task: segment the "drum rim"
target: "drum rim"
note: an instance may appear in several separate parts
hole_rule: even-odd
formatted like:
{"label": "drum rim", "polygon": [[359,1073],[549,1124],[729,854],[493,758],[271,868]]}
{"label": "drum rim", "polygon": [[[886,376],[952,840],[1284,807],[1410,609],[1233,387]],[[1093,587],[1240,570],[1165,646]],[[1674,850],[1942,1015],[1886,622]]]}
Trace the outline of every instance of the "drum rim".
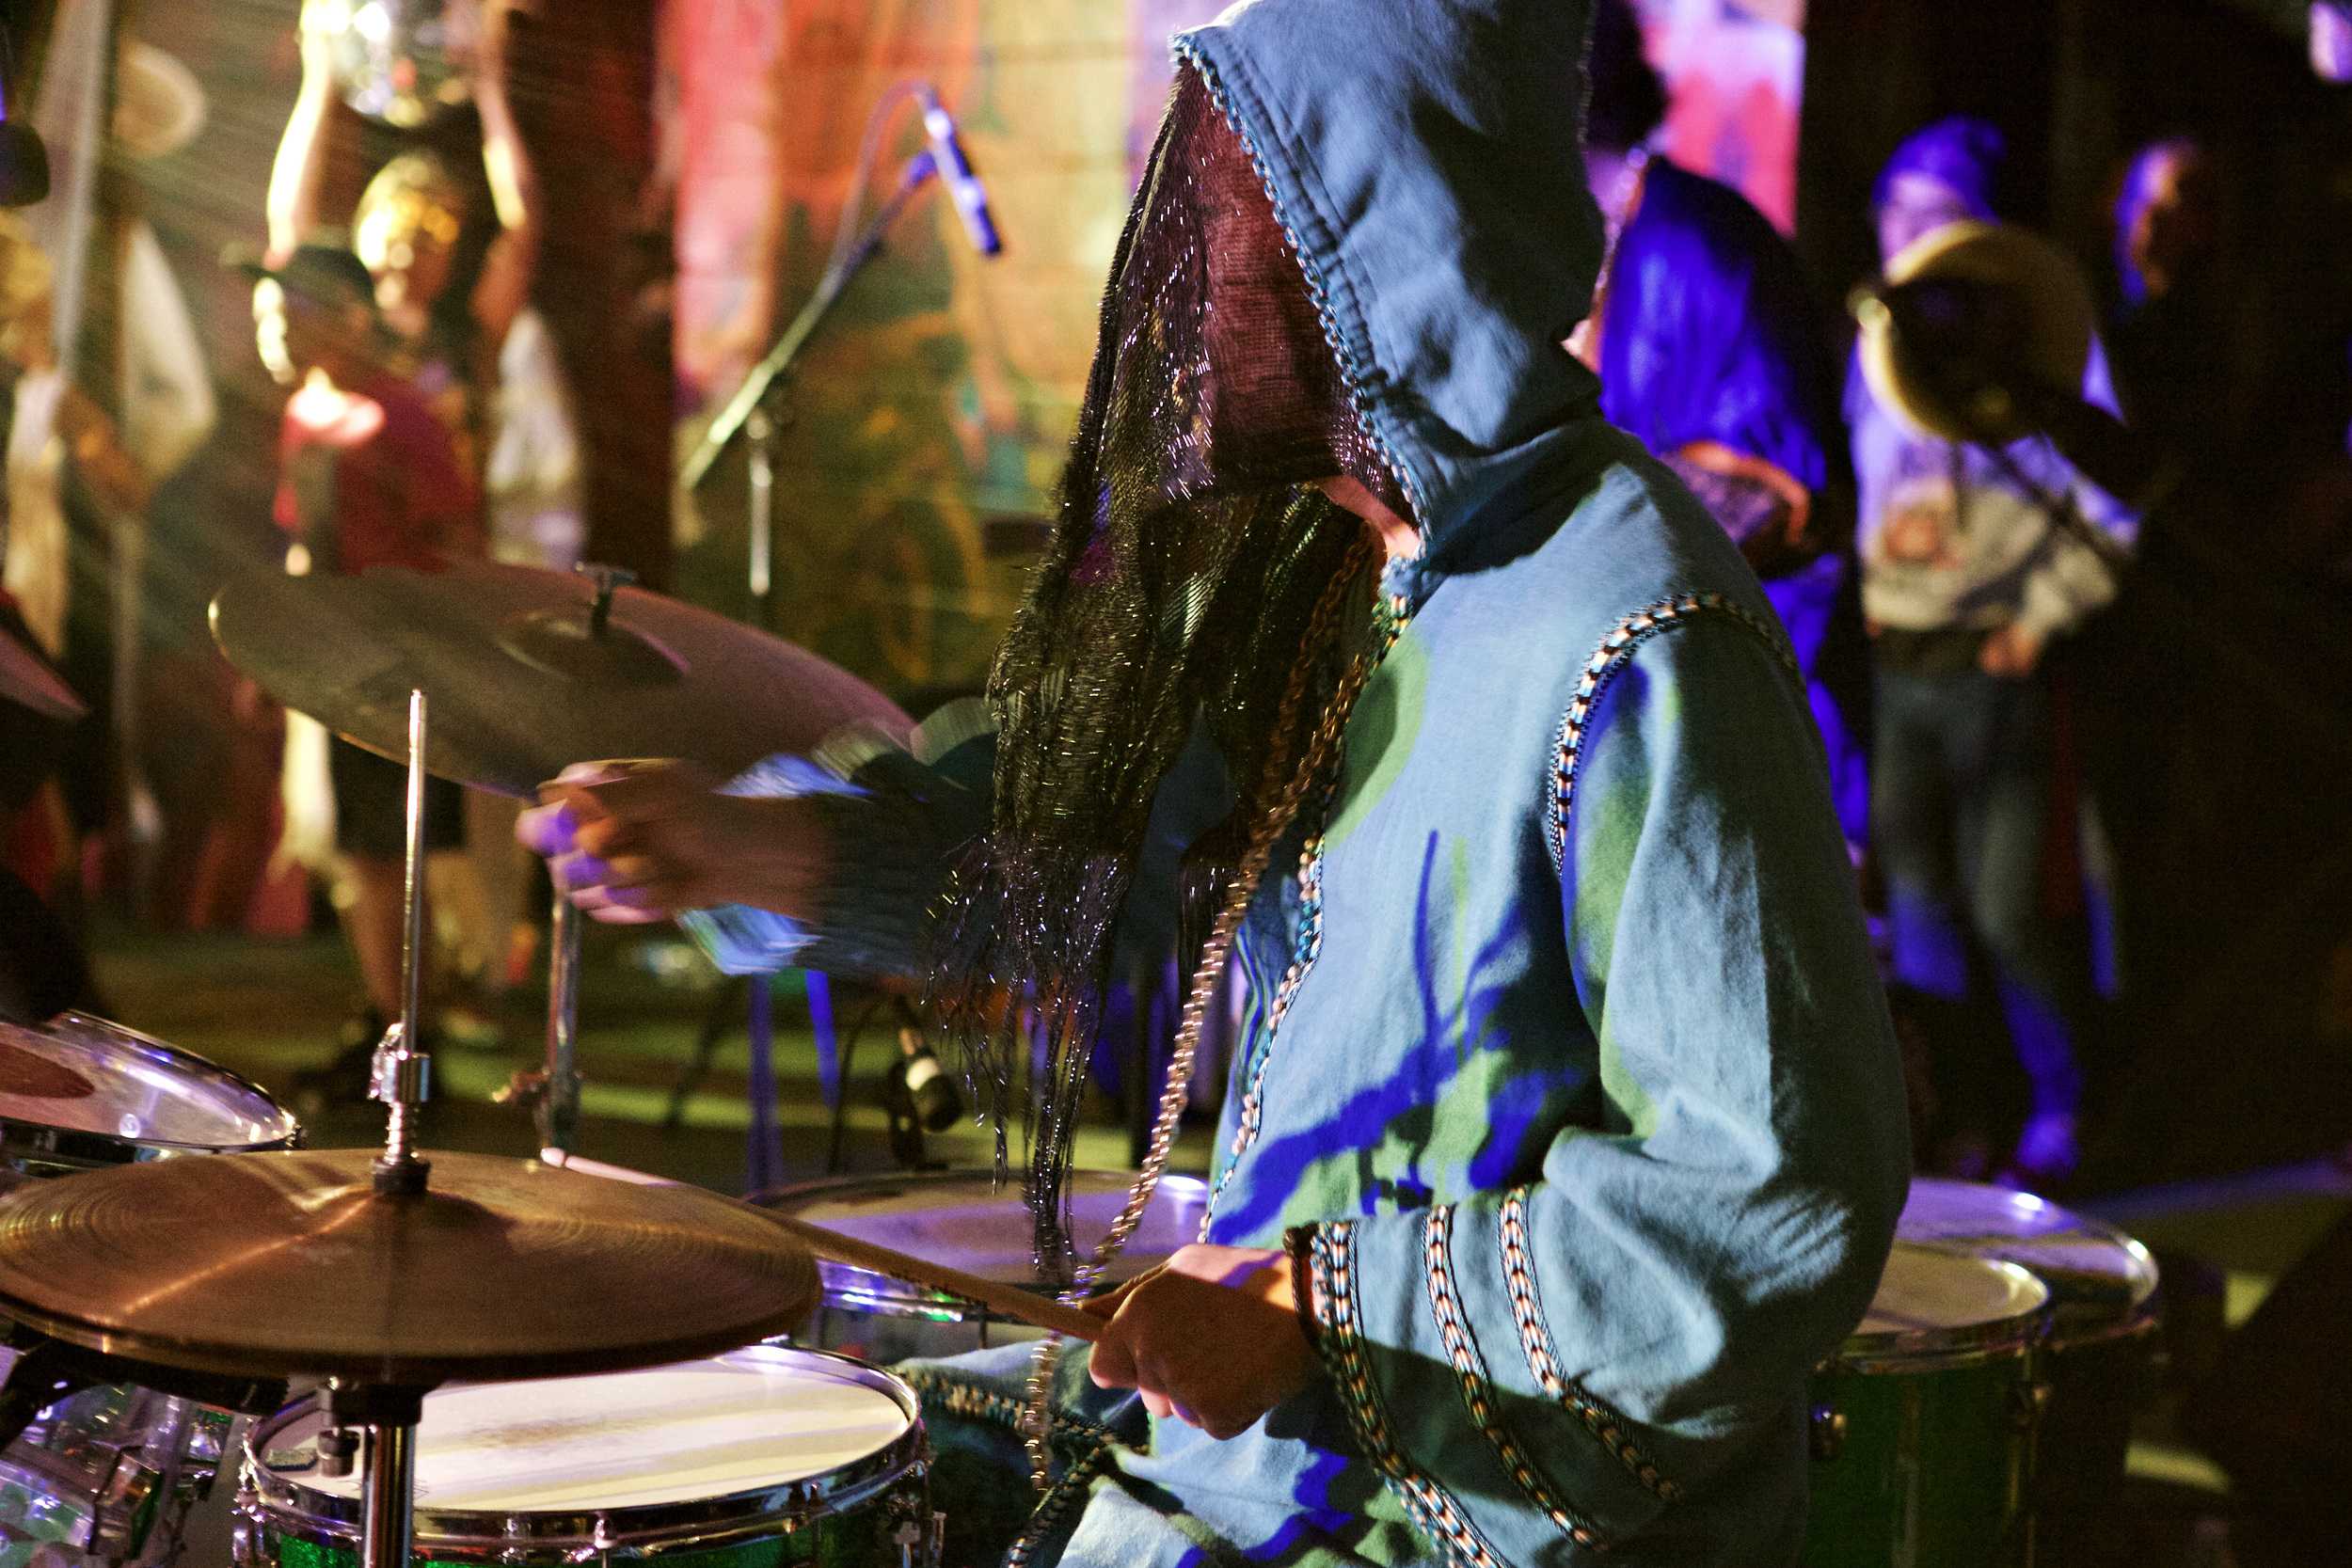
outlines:
{"label": "drum rim", "polygon": [[[885,1369],[839,1354],[764,1341],[672,1367],[742,1355],[778,1364],[818,1362],[891,1399],[908,1419],[904,1430],[880,1449],[834,1470],[787,1482],[698,1498],[616,1508],[531,1511],[439,1508],[420,1497],[414,1508],[414,1555],[489,1560],[523,1544],[591,1546],[600,1551],[716,1547],[803,1528],[821,1518],[846,1513],[887,1493],[929,1463],[929,1448],[917,1397],[909,1385]],[[312,1392],[252,1425],[244,1437],[237,1512],[262,1528],[320,1544],[349,1545],[358,1541],[363,1515],[361,1497],[327,1493],[276,1472],[262,1459],[275,1436],[319,1406],[320,1395]]]}
{"label": "drum rim", "polygon": [[[1904,1207],[1922,1190],[2026,1196],[2066,1218],[2070,1229],[2111,1243],[2138,1265],[2131,1279],[2133,1290],[2129,1302],[2106,1306],[2092,1300],[2068,1297],[2043,1270],[2018,1257],[1984,1251],[1960,1238],[1905,1235],[1898,1219],[1897,1239],[1906,1244],[2017,1264],[2036,1275],[2050,1290],[2052,1317],[2062,1325],[2088,1327],[2090,1333],[2055,1335],[2060,1341],[2090,1340],[2132,1332],[2138,1319],[2153,1312],[2162,1289],[2162,1272],[2152,1252],[2136,1236],[2096,1216],[2022,1190],[1950,1178],[1921,1176],[1913,1178]],[[2020,1248],[2035,1244],[2029,1236],[2013,1238]]]}
{"label": "drum rim", "polygon": [[[1823,1370],[1929,1371],[2026,1356],[2042,1336],[2051,1314],[2052,1295],[2046,1284],[2023,1265],[1973,1254],[1960,1254],[1968,1260],[2000,1272],[2031,1287],[2039,1294],[2035,1304],[2025,1311],[1975,1323],[1867,1332],[1857,1326],[1822,1365]],[[1902,1241],[1897,1246],[1953,1257],[1935,1248]]]}
{"label": "drum rim", "polygon": [[[838,1310],[860,1315],[952,1323],[1002,1322],[1003,1317],[966,1298],[854,1265],[819,1258],[818,1264],[822,1298],[819,1309]],[[802,1202],[841,1192],[889,1185],[943,1186],[985,1176],[987,1167],[958,1167],[941,1171],[830,1177],[762,1189],[746,1199],[757,1207],[798,1212],[783,1206],[787,1198]],[[1189,1174],[1163,1173],[1155,1190],[1182,1194],[1205,1206],[1211,1189],[1206,1180]],[[1101,1178],[1111,1183],[1133,1183],[1138,1173],[1083,1167],[1069,1173],[1073,1178]],[[1097,1291],[1114,1289],[1120,1280],[1107,1277],[1098,1283]],[[1018,1288],[1037,1290],[1034,1282]]]}
{"label": "drum rim", "polygon": [[14,1025],[27,1034],[49,1034],[62,1026],[81,1026],[164,1058],[167,1066],[189,1070],[189,1076],[223,1085],[247,1095],[268,1107],[282,1132],[268,1139],[247,1142],[208,1143],[125,1135],[67,1127],[0,1110],[0,1159],[21,1168],[21,1154],[30,1152],[74,1164],[131,1164],[191,1154],[268,1151],[299,1147],[304,1133],[296,1117],[258,1083],[199,1053],[90,1014],[69,1009],[38,1025]]}

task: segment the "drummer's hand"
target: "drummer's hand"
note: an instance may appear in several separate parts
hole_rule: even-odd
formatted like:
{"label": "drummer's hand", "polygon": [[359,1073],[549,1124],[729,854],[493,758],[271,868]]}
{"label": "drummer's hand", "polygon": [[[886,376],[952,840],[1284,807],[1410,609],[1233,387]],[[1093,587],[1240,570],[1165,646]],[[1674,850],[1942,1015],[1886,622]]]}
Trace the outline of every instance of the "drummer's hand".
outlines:
{"label": "drummer's hand", "polygon": [[740,797],[721,793],[718,779],[691,764],[629,762],[576,764],[541,790],[542,805],[522,815],[516,831],[522,844],[549,860],[550,873],[576,904],[598,921],[645,924],[681,911],[724,904],[749,904],[803,919],[811,915],[830,865],[826,838],[810,803],[803,799]]}
{"label": "drummer's hand", "polygon": [[1164,1266],[1117,1291],[1082,1304],[1088,1312],[1109,1319],[1104,1338],[1092,1347],[1090,1375],[1098,1387],[1136,1389],[1153,1416],[1179,1418],[1222,1440],[1242,1433],[1271,1409],[1306,1386],[1317,1370],[1318,1360],[1296,1317],[1290,1256],[1283,1251],[1195,1244],[1179,1249]]}

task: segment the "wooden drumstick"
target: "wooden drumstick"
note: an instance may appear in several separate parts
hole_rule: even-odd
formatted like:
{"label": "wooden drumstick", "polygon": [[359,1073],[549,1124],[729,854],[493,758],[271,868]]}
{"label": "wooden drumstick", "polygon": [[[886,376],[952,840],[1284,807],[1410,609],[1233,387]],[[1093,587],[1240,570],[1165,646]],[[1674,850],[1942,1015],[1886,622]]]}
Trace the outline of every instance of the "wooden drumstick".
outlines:
{"label": "wooden drumstick", "polygon": [[[755,1204],[743,1206],[792,1235],[818,1256],[969,1299],[1001,1316],[1090,1343],[1100,1340],[1105,1327],[1104,1321],[1034,1291],[992,1280],[836,1232]],[[542,1150],[543,1162],[580,1173],[644,1184],[671,1185],[665,1179],[548,1148]]]}
{"label": "wooden drumstick", "polygon": [[1106,1326],[1104,1321],[1044,1295],[834,1232],[774,1211],[759,1210],[763,1215],[803,1242],[812,1252],[837,1261],[966,1298],[1004,1317],[1091,1343],[1100,1339]]}

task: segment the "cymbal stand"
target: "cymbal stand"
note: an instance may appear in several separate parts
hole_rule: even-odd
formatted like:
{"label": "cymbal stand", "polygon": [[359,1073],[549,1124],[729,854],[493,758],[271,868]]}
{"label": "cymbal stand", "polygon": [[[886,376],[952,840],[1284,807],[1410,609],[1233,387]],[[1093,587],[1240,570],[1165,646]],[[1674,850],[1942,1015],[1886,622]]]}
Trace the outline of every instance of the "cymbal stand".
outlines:
{"label": "cymbal stand", "polygon": [[[372,1096],[388,1106],[386,1148],[373,1168],[376,1194],[394,1201],[423,1194],[431,1167],[414,1149],[415,1117],[430,1095],[430,1056],[420,1031],[424,955],[423,899],[425,866],[424,832],[428,714],[425,691],[412,689],[409,705],[402,1020],[388,1030],[374,1055]],[[408,1568],[413,1531],[415,1429],[421,1417],[422,1389],[344,1385],[330,1380],[327,1402],[329,1424],[342,1441],[329,1444],[323,1463],[348,1463],[348,1429],[363,1429],[361,1568]]]}
{"label": "cymbal stand", "polygon": [[374,1186],[381,1195],[414,1195],[423,1191],[430,1164],[416,1157],[413,1146],[414,1120],[430,1093],[430,1057],[421,1032],[421,977],[425,956],[423,920],[425,870],[424,816],[428,721],[426,693],[412,689],[409,705],[405,874],[405,927],[402,1015],[378,1043],[372,1063],[371,1097],[388,1106],[386,1148],[374,1166]]}
{"label": "cymbal stand", "polygon": [[413,1512],[416,1428],[421,1419],[424,1389],[347,1385],[333,1379],[326,1389],[328,1431],[322,1433],[321,1468],[326,1474],[348,1474],[351,1454],[350,1431],[359,1431],[359,1460],[362,1466],[360,1568],[408,1568],[413,1544]]}

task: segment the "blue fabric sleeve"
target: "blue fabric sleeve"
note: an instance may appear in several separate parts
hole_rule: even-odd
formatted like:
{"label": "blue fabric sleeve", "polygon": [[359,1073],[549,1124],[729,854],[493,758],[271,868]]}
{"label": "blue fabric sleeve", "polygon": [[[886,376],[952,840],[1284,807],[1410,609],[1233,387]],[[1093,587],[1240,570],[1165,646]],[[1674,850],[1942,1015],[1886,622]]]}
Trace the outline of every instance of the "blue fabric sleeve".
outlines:
{"label": "blue fabric sleeve", "polygon": [[931,764],[900,750],[882,751],[844,775],[815,760],[780,754],[755,766],[727,785],[730,794],[810,798],[818,804],[835,869],[818,918],[809,922],[743,905],[683,912],[680,923],[726,974],[760,974],[793,966],[841,974],[908,977],[917,973],[929,922],[959,847],[987,829],[992,735],[967,742]]}
{"label": "blue fabric sleeve", "polygon": [[[1769,632],[1728,609],[1641,628],[1595,660],[1604,678],[1569,719],[1580,754],[1561,832],[1565,953],[1599,1055],[1604,1124],[1565,1129],[1549,1148],[1538,1180],[1451,1204],[1315,1226],[1311,1241],[1323,1353],[1361,1441],[1430,1532],[1473,1561],[1480,1544],[1511,1563],[1572,1563],[1630,1531],[1671,1542],[1675,1505],[1695,1486],[1792,1435],[1803,1377],[1859,1322],[1882,1270],[1909,1177],[1906,1123],[1896,1046],[1801,694]],[[1752,1521],[1758,1562],[1793,1553],[1797,1519]]]}

